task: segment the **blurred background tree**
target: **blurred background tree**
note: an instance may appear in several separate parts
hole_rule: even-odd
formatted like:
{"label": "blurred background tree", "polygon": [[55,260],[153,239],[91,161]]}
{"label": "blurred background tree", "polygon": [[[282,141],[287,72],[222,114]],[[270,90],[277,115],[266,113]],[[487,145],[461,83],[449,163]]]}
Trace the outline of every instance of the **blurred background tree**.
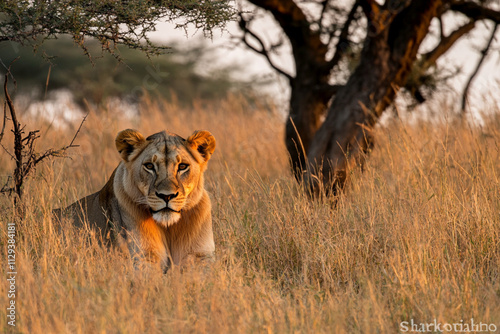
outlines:
{"label": "blurred background tree", "polygon": [[[196,99],[219,99],[231,92],[247,93],[251,90],[246,83],[232,78],[231,74],[236,68],[230,66],[219,68],[200,74],[199,68],[211,60],[214,51],[201,42],[188,49],[172,43],[164,55],[149,57],[143,52],[118,45],[114,52],[119,54],[121,61],[117,62],[114,56],[105,52],[92,64],[79,47],[69,38],[63,36],[56,39],[47,41],[34,52],[31,46],[14,47],[9,43],[0,43],[0,59],[7,65],[18,56],[21,60],[13,64],[12,69],[18,84],[18,94],[28,95],[33,99],[44,99],[53,91],[60,89],[69,89],[78,104],[83,105],[84,99],[95,104],[100,104],[112,97],[118,97],[134,104],[145,92],[153,97],[174,98],[183,104],[189,104]],[[100,43],[94,39],[87,42],[86,47],[89,52],[95,55],[100,54]]]}

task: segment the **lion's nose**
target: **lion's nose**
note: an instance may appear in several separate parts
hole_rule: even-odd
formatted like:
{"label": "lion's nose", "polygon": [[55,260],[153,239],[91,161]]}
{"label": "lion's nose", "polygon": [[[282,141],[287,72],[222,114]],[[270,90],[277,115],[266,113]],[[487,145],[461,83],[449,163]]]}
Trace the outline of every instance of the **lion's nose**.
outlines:
{"label": "lion's nose", "polygon": [[156,192],[156,196],[162,199],[168,204],[170,200],[171,200],[177,197],[179,194],[178,192],[174,194],[164,194]]}

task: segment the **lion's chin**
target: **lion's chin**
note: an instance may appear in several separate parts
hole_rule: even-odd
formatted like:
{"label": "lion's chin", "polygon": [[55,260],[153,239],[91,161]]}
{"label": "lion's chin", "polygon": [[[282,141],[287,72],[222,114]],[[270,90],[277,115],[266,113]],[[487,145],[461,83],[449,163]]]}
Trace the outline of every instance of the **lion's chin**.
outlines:
{"label": "lion's chin", "polygon": [[176,223],[180,220],[181,214],[177,212],[171,211],[160,211],[152,214],[154,221],[163,226],[168,227]]}

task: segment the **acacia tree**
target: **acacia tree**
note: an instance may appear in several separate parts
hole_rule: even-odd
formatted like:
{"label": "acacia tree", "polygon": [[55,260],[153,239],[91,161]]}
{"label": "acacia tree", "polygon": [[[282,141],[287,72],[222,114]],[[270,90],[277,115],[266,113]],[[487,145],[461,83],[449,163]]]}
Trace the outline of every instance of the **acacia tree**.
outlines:
{"label": "acacia tree", "polygon": [[136,49],[140,49],[149,55],[161,53],[162,48],[153,44],[148,37],[148,33],[154,31],[158,20],[175,21],[180,29],[191,25],[210,35],[215,27],[222,26],[233,17],[234,10],[227,0],[218,1],[204,0],[200,1],[182,0],[129,0],[125,1],[109,0],[63,0],[59,1],[45,0],[24,1],[12,0],[0,1],[0,42],[9,41],[23,44],[28,43],[36,46],[46,39],[55,38],[60,34],[68,34],[80,45],[90,57],[84,43],[87,38],[96,38],[101,44],[103,51],[109,52],[119,58],[119,53],[116,52],[116,46],[120,44]]}
{"label": "acacia tree", "polygon": [[[297,179],[303,179],[316,192],[324,185],[330,191],[335,192],[345,184],[349,168],[361,163],[372,143],[370,132],[388,106],[393,102],[400,87],[406,87],[417,100],[424,101],[419,85],[425,84],[425,79],[436,66],[436,61],[451,48],[454,43],[475,28],[477,21],[486,20],[500,23],[500,11],[493,8],[491,0],[466,1],[460,0],[354,0],[349,5],[339,0],[296,1],[290,0],[247,0],[252,4],[270,13],[280,27],[291,48],[294,61],[294,74],[287,73],[277,62],[273,54],[283,42],[273,44],[261,37],[254,29],[252,22],[256,12],[241,10],[240,15],[240,27],[243,32],[242,40],[251,49],[263,55],[277,72],[287,78],[291,88],[289,107],[289,118],[286,125],[286,143],[291,159],[291,166]],[[439,21],[440,32],[434,49],[425,53],[419,53],[421,43],[428,34],[432,20]],[[466,22],[446,35],[444,27],[446,13],[460,13],[467,18]],[[355,63],[354,69],[349,71],[345,79],[346,65]],[[354,55],[355,59],[346,60]]]}

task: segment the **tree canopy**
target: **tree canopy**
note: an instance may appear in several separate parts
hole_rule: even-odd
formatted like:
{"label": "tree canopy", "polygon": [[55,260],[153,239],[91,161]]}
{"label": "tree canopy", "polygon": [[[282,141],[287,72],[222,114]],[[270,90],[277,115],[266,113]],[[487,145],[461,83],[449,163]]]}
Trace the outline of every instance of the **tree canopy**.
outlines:
{"label": "tree canopy", "polygon": [[136,49],[140,49],[149,55],[161,53],[162,47],[156,45],[149,40],[148,33],[154,31],[158,20],[175,21],[180,29],[191,25],[210,34],[215,27],[223,27],[227,21],[233,17],[234,9],[227,0],[218,1],[204,0],[200,1],[182,0],[129,0],[125,1],[107,0],[63,0],[59,1],[45,0],[25,1],[7,0],[0,2],[0,41],[10,41],[24,44],[28,43],[35,46],[47,39],[53,38],[61,34],[67,34],[87,52],[86,43],[87,39],[91,37],[96,39],[100,42],[102,49],[114,55],[119,58],[119,53],[115,52],[117,45],[121,44]]}

